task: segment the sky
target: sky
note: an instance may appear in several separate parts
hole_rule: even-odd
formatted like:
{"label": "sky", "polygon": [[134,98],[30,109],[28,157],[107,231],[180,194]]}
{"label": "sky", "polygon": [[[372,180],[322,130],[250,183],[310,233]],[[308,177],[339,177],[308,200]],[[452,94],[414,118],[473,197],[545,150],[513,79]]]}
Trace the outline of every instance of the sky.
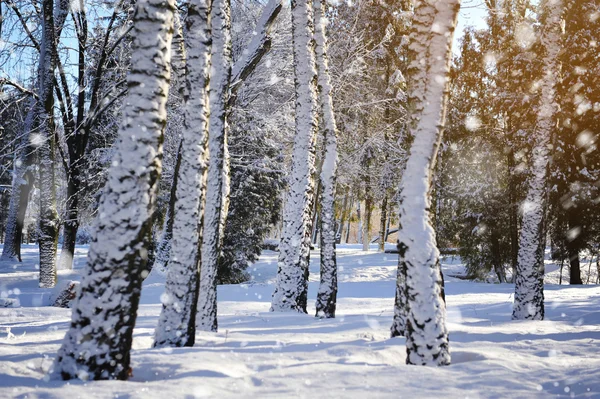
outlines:
{"label": "sky", "polygon": [[456,55],[460,48],[459,43],[460,38],[463,36],[464,29],[469,26],[479,29],[485,28],[487,25],[485,19],[487,14],[484,0],[463,0],[462,2],[457,24],[457,28],[454,39],[454,52]]}

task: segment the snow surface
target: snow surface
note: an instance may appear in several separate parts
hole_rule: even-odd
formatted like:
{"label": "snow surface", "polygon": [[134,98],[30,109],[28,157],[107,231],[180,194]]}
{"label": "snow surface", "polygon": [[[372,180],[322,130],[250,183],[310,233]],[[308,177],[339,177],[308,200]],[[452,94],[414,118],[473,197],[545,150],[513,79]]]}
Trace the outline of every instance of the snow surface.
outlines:
{"label": "snow surface", "polygon": [[[437,368],[406,366],[405,338],[388,338],[394,302],[397,255],[375,252],[376,244],[366,253],[357,245],[341,245],[337,250],[340,283],[336,319],[318,319],[306,314],[268,312],[277,270],[277,252],[266,251],[251,269],[253,283],[219,287],[219,333],[198,333],[195,347],[151,349],[153,334],[161,308],[160,296],[164,293],[164,280],[153,274],[144,284],[133,344],[132,359],[133,376],[130,381],[47,381],[44,376],[58,349],[70,321],[70,309],[47,307],[53,290],[37,288],[37,248],[33,245],[23,247],[23,263],[0,262],[0,297],[19,298],[21,308],[0,308],[0,398],[106,398],[110,397],[151,398],[251,397],[278,398],[284,397],[431,398],[444,396],[448,398],[600,398],[600,287],[593,285],[575,287],[546,284],[546,321],[511,321],[514,285],[475,283],[456,278],[465,272],[459,258],[442,258],[448,307],[447,317],[453,365]],[[59,286],[67,280],[78,279],[85,262],[87,247],[76,247],[74,271],[59,270]],[[313,314],[319,277],[318,249],[312,252],[309,292],[309,314]],[[556,266],[547,262],[548,280],[556,281]]]}

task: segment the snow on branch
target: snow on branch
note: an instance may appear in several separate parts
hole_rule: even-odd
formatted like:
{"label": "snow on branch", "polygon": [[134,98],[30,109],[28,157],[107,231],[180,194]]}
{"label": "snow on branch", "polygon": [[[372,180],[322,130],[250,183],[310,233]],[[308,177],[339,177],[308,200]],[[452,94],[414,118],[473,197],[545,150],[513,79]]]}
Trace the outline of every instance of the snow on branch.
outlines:
{"label": "snow on branch", "polygon": [[241,58],[233,65],[231,78],[229,106],[231,106],[235,101],[237,91],[241,86],[244,81],[254,70],[263,57],[271,49],[271,42],[270,31],[275,20],[281,11],[282,5],[282,0],[270,0],[263,11],[255,29],[255,35],[243,52]]}

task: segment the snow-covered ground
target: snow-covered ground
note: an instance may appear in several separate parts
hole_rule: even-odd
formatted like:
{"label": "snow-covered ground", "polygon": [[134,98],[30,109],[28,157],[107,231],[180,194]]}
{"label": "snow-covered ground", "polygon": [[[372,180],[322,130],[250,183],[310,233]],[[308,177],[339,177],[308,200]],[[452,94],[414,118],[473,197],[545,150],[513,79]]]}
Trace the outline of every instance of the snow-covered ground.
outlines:
{"label": "snow-covered ground", "polygon": [[[533,322],[511,321],[513,285],[476,283],[449,277],[462,274],[462,266],[456,257],[443,260],[446,283],[452,366],[440,368],[405,366],[404,338],[389,338],[393,302],[397,255],[361,251],[360,246],[348,245],[338,249],[340,272],[337,319],[320,320],[313,317],[318,277],[318,252],[313,252],[309,293],[310,315],[268,313],[276,270],[276,253],[267,251],[252,269],[253,283],[219,287],[219,333],[199,333],[195,348],[169,349],[151,349],[152,336],[160,310],[160,298],[165,285],[161,276],[152,274],[145,282],[135,332],[132,356],[133,378],[129,381],[46,381],[45,374],[69,324],[70,310],[46,306],[52,291],[37,289],[36,246],[24,247],[24,264],[0,262],[0,297],[18,298],[21,307],[0,308],[0,398],[158,398],[235,397],[286,398],[297,397],[326,398],[330,397],[383,398],[527,398],[572,397],[600,398],[600,287],[591,285],[575,287],[546,284],[546,320]],[[86,247],[77,249],[75,270],[58,272],[61,282],[76,278],[85,261]]]}

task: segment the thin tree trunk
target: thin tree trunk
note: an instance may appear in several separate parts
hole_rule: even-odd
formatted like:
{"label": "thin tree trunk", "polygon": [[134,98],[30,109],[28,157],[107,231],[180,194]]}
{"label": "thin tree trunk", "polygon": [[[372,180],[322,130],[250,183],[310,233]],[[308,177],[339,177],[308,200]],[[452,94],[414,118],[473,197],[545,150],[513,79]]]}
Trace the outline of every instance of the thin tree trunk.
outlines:
{"label": "thin tree trunk", "polygon": [[361,202],[359,199],[357,202],[357,210],[356,208],[358,222],[357,237],[357,243],[360,244],[363,242],[363,221],[361,211]]}
{"label": "thin tree trunk", "polygon": [[509,175],[508,178],[509,182],[508,187],[509,209],[509,227],[510,235],[511,257],[512,279],[514,283],[516,276],[516,272],[518,260],[518,233],[519,235],[518,226],[518,208],[515,197],[516,193],[516,186],[514,173],[514,151],[511,149],[508,154],[508,171]]}
{"label": "thin tree trunk", "polygon": [[347,211],[347,222],[345,238],[344,242],[347,244],[349,243],[349,240],[351,228],[351,216],[354,203],[354,198],[351,198],[349,207]]}
{"label": "thin tree trunk", "polygon": [[176,169],[177,182],[173,182],[176,191],[171,193],[175,202],[173,212],[172,240],[163,306],[155,333],[154,347],[172,346],[176,347],[193,346],[195,340],[196,324],[196,313],[198,301],[202,237],[202,228],[205,200],[207,161],[208,118],[209,106],[207,96],[211,53],[210,28],[210,0],[195,0],[188,3],[189,10],[185,19],[184,32],[186,54],[186,83],[184,93],[184,117],[183,136],[178,156],[181,164]]}
{"label": "thin tree trunk", "polygon": [[500,283],[506,283],[506,277],[503,264],[501,258],[500,239],[500,235],[498,231],[494,224],[491,233],[491,244],[492,260],[494,271],[496,274]]}
{"label": "thin tree trunk", "polygon": [[529,181],[529,186],[523,211],[523,222],[520,236],[513,313],[512,318],[520,320],[526,319],[539,320],[544,319],[544,254],[546,237],[545,230],[545,215],[547,199],[547,181],[550,137],[555,126],[554,118],[558,110],[555,98],[555,93],[559,71],[557,58],[560,50],[560,45],[562,2],[558,0],[548,0],[543,3],[543,9],[546,15],[541,41],[545,48],[544,65],[544,77],[541,90],[541,106],[538,112],[534,138],[532,175]]}
{"label": "thin tree trunk", "polygon": [[332,96],[332,90],[328,66],[326,32],[324,27],[326,0],[313,0],[316,50],[316,60],[318,71],[318,87],[319,97],[323,118],[324,145],[325,149],[321,173],[321,207],[320,211],[321,233],[321,252],[320,283],[316,303],[316,317],[327,318],[335,317],[337,294],[336,230],[335,225],[335,202],[337,159],[337,133]]}
{"label": "thin tree trunk", "polygon": [[87,35],[88,31],[86,14],[83,0],[78,0],[77,11],[72,12],[78,40],[78,84],[77,109],[77,120],[69,119],[65,125],[71,125],[65,128],[65,133],[69,154],[69,164],[66,171],[67,177],[67,193],[65,215],[63,226],[63,243],[57,269],[72,269],[77,235],[79,224],[79,193],[81,186],[81,175],[84,162],[83,134],[75,131],[82,126],[85,118],[85,106],[86,98],[84,94],[86,89],[86,65]]}
{"label": "thin tree trunk", "polygon": [[33,162],[35,151],[30,145],[30,133],[34,128],[34,111],[36,100],[32,98],[25,122],[25,132],[19,146],[19,154],[15,162],[9,206],[3,250],[0,260],[5,261],[17,259],[21,263],[21,243],[25,217],[31,191],[34,183]]}
{"label": "thin tree trunk", "polygon": [[380,222],[379,237],[378,252],[385,252],[385,242],[387,238],[386,227],[387,223],[387,210],[388,206],[387,193],[384,193],[384,197],[382,201],[381,212]]}
{"label": "thin tree trunk", "polygon": [[[178,147],[173,174],[173,180],[171,186],[165,224],[161,238],[156,250],[156,254],[154,264],[152,265],[152,269],[156,268],[161,271],[166,271],[169,261],[172,247],[173,231],[175,220],[175,215],[177,198],[177,194],[180,169],[181,165],[184,140],[182,139]],[[197,138],[205,141],[206,136],[202,136]],[[198,155],[199,159],[204,159],[202,157],[204,153]],[[205,108],[197,108],[201,110]],[[204,141],[199,141],[197,142],[201,143]],[[199,194],[197,198],[201,198]]]}
{"label": "thin tree trunk", "polygon": [[224,172],[228,130],[227,119],[227,110],[229,86],[231,75],[231,69],[230,4],[229,0],[213,0],[211,12],[211,35],[212,39],[211,60],[212,64],[211,69],[209,92],[209,102],[210,106],[208,147],[209,151],[209,160],[205,211],[203,227],[202,254],[202,262],[200,274],[200,291],[198,303],[197,329],[205,331],[217,331],[218,326],[217,317],[217,282],[216,277],[226,211],[224,201],[223,189],[228,185]]}
{"label": "thin tree trunk", "polygon": [[295,136],[289,187],[284,210],[284,225],[280,245],[276,286],[272,300],[271,311],[294,311],[307,313],[308,273],[310,252],[311,212],[312,199],[314,195],[314,181],[312,177],[314,172],[317,119],[316,76],[313,31],[313,13],[311,0],[291,0],[293,47],[296,97]]}
{"label": "thin tree trunk", "polygon": [[98,216],[78,299],[72,313],[72,322],[57,356],[51,372],[54,376],[65,379],[78,378],[85,380],[114,379],[127,379],[130,374],[130,351],[142,284],[148,257],[148,241],[150,236],[157,184],[161,171],[162,141],[166,120],[166,104],[169,90],[171,42],[175,1],[148,0],[137,3],[133,26],[131,68],[128,78],[129,91],[123,107],[123,119],[115,152],[98,210]]}
{"label": "thin tree trunk", "polygon": [[406,315],[406,330],[407,364],[440,366],[450,364],[448,333],[446,326],[446,309],[442,295],[443,282],[435,236],[430,214],[432,177],[444,126],[448,87],[447,82],[452,54],[453,33],[460,5],[459,0],[436,1],[426,0],[417,4],[409,38],[408,97],[410,121],[408,130],[414,139],[402,178],[400,189],[400,228],[398,234],[399,264],[397,290],[403,295],[397,295],[394,325],[397,321],[396,315]]}
{"label": "thin tree trunk", "polygon": [[81,178],[79,174],[79,167],[72,168],[67,183],[67,194],[65,214],[65,220],[63,226],[63,242],[58,265],[58,269],[72,269],[73,265],[73,260],[75,249],[77,233],[79,225],[78,212],[78,206],[79,192],[81,185]]}

